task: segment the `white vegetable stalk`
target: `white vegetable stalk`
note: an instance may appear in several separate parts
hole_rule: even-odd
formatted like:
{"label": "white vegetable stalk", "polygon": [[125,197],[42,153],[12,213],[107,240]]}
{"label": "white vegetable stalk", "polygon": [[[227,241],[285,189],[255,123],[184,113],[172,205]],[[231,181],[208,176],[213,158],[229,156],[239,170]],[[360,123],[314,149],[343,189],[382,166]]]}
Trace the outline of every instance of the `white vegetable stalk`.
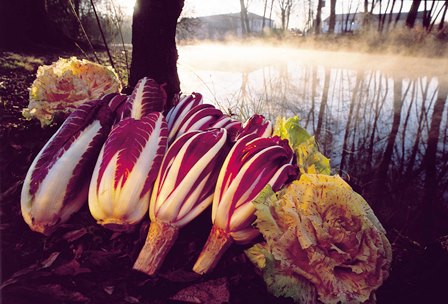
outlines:
{"label": "white vegetable stalk", "polygon": [[65,222],[74,212],[78,211],[87,200],[88,187],[94,166],[102,145],[106,139],[114,119],[113,114],[108,105],[109,100],[114,96],[109,96],[101,100],[96,100],[83,104],[69,116],[57,132],[53,135],[34,160],[26,175],[21,194],[21,210],[25,221],[32,230],[48,235],[61,223]]}
{"label": "white vegetable stalk", "polygon": [[193,269],[197,273],[202,274],[206,273],[214,268],[223,254],[232,243],[247,243],[251,241],[258,235],[258,231],[251,226],[254,219],[255,208],[251,202],[268,183],[275,189],[279,189],[286,183],[292,180],[297,176],[298,170],[294,162],[293,153],[286,140],[281,140],[277,137],[263,138],[257,137],[257,132],[251,132],[247,135],[242,137],[237,141],[225,160],[219,175],[213,199],[212,219],[213,225],[210,235]]}
{"label": "white vegetable stalk", "polygon": [[208,131],[195,131],[184,134],[177,139],[168,150],[162,162],[152,193],[149,212],[151,221],[147,239],[135,263],[133,268],[152,276],[162,264],[168,252],[176,240],[179,230],[195,218],[211,204],[214,190],[220,167],[229,149],[226,129],[212,129]]}
{"label": "white vegetable stalk", "polygon": [[164,154],[166,150],[167,132],[167,125],[162,113],[155,112],[145,116],[138,120],[131,118],[126,118],[115,125],[102,149],[95,168],[90,185],[89,194],[89,208],[92,215],[100,225],[112,230],[123,231],[132,229],[134,225],[141,221],[148,210],[151,191]]}

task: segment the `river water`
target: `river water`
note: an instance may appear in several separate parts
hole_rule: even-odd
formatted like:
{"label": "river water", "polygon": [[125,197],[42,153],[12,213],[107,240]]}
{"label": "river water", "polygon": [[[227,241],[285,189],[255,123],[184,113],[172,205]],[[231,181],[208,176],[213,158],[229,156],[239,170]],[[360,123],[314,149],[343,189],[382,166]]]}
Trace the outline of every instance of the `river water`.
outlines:
{"label": "river water", "polygon": [[180,47],[178,68],[183,93],[198,92],[203,94],[206,102],[215,104],[225,112],[235,114],[243,120],[258,112],[273,120],[278,116],[299,116],[304,127],[316,137],[324,154],[330,158],[333,172],[341,175],[349,181],[353,188],[367,199],[388,231],[392,242],[400,238],[411,238],[425,242],[448,233],[446,219],[448,215],[448,105],[448,58],[418,58],[395,55],[383,55],[305,50],[281,47],[217,45],[205,44]]}

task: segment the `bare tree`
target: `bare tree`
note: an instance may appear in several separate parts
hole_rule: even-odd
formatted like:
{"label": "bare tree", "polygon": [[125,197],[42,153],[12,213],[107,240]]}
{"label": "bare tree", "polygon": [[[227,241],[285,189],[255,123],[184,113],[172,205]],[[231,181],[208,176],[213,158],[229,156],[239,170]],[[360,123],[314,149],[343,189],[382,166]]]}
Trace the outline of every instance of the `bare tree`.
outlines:
{"label": "bare tree", "polygon": [[440,8],[438,6],[438,2],[437,5],[434,9],[435,12],[438,8],[438,12],[436,13],[434,19],[433,17],[431,23],[428,29],[428,32],[431,32],[434,27],[435,24],[439,19],[440,14],[443,12],[439,25],[439,30],[443,29],[443,25],[445,17],[446,12],[448,1],[444,1],[446,2],[442,4]]}
{"label": "bare tree", "polygon": [[410,10],[408,13],[406,21],[406,26],[409,28],[413,28],[415,24],[416,18],[417,20],[418,11],[419,5],[420,7],[421,0],[413,0],[412,3]]}
{"label": "bare tree", "polygon": [[240,0],[240,9],[241,7],[240,14],[241,19],[242,35],[244,36],[249,34],[250,32],[249,20],[248,15],[247,9],[248,3],[244,3],[244,0]]}
{"label": "bare tree", "polygon": [[336,12],[335,14],[336,8],[336,0],[330,0],[330,12],[329,27],[328,32],[330,33],[334,33],[335,29],[336,21]]}
{"label": "bare tree", "polygon": [[321,32],[322,14],[323,2],[324,4],[323,0],[318,0],[318,4],[317,9],[315,23],[315,35],[319,35]]}
{"label": "bare tree", "polygon": [[448,7],[448,1],[445,1],[444,8],[444,10],[440,21],[438,30],[441,31],[444,29],[445,18],[447,13]]}
{"label": "bare tree", "polygon": [[269,19],[273,20],[272,19],[272,15],[274,4],[274,0],[271,0],[270,10]]}
{"label": "bare tree", "polygon": [[345,32],[349,32],[353,30],[352,25],[356,17],[357,12],[358,14],[359,5],[359,1],[355,1],[357,2],[357,5],[355,9],[352,14],[353,2],[353,0],[351,0],[348,4],[348,8],[347,12],[344,17],[345,17],[344,26],[344,30]]}
{"label": "bare tree", "polygon": [[265,27],[266,16],[267,8],[268,0],[265,0],[264,3],[263,17],[262,22],[262,29],[266,28]]}
{"label": "bare tree", "polygon": [[[386,19],[388,12],[388,11],[390,4],[390,0],[388,0],[385,8],[384,13],[380,18],[379,28],[379,32],[382,32],[384,30]],[[392,14],[392,11],[390,11],[390,14]],[[381,6],[380,4],[380,8],[381,10]],[[381,0],[380,3],[381,5]]]}
{"label": "bare tree", "polygon": [[430,30],[429,29],[431,25],[431,21],[433,16],[433,12],[435,7],[435,1],[432,1],[432,4],[430,8],[428,10],[427,0],[424,0],[424,4],[423,21],[423,27],[428,30]]}
{"label": "bare tree", "polygon": [[396,2],[396,0],[392,0],[392,4],[389,12],[389,16],[387,25],[387,29],[388,31],[392,22],[393,12]]}
{"label": "bare tree", "polygon": [[404,0],[401,0],[400,7],[395,20],[394,26],[395,28],[397,24],[400,19],[404,4]]}
{"label": "bare tree", "polygon": [[279,5],[281,17],[281,21],[282,29],[284,32],[287,31],[287,30],[289,26],[289,20],[291,12],[291,9],[293,4],[293,0],[279,0]]}

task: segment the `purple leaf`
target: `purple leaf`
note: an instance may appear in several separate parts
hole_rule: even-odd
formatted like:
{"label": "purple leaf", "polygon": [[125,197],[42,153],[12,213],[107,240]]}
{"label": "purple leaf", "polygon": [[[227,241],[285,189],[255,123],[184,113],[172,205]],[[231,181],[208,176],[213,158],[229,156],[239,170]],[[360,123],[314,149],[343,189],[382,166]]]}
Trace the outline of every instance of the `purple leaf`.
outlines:
{"label": "purple leaf", "polygon": [[[229,149],[230,144],[227,139],[227,134],[225,129],[211,129],[207,131],[195,131],[186,133],[178,138],[168,150],[163,160],[155,186],[154,192],[151,201],[152,217],[161,217],[165,220],[169,220],[174,224],[182,220],[182,225],[188,223],[194,216],[190,219],[191,214],[190,209],[193,213],[198,212],[195,216],[211,203],[211,198],[221,165]],[[196,209],[201,204],[200,211]]]}
{"label": "purple leaf", "polygon": [[156,81],[147,77],[145,77],[139,80],[127,102],[127,107],[124,114],[124,117],[131,117],[135,119],[139,119],[144,116],[152,112],[163,112],[166,102],[167,96],[165,89],[166,84],[159,85]]}
{"label": "purple leaf", "polygon": [[[84,152],[77,166],[78,175],[83,173],[81,168],[82,164],[97,156],[101,147],[98,148],[104,141],[110,129],[112,114],[106,102],[95,100],[83,104],[69,116],[54,136],[50,140],[44,148],[36,164],[31,177],[30,190],[30,194],[34,195],[38,189],[41,183],[56,162],[64,153],[76,140],[80,134],[87,126],[91,125],[94,120],[98,119],[101,125],[101,129],[97,136],[93,138],[92,143],[88,151]],[[89,170],[85,169],[90,172],[94,169]]]}
{"label": "purple leaf", "polygon": [[252,201],[267,184],[274,186],[277,190],[286,183],[291,181],[297,177],[298,171],[294,161],[293,153],[287,142],[277,137],[263,138],[257,137],[256,131],[241,138],[237,141],[227,157],[221,170],[214,196],[212,217],[213,215],[213,222],[226,232],[237,231],[247,228],[251,221],[253,214],[249,212],[240,213],[238,221],[239,225],[235,227],[231,226],[232,217],[236,210],[246,204]]}
{"label": "purple leaf", "polygon": [[202,95],[198,93],[193,93],[190,95],[182,96],[180,100],[177,105],[170,109],[166,117],[168,128],[170,131],[174,128],[178,129],[178,125],[184,116],[194,107],[198,105],[202,104]]}
{"label": "purple leaf", "polygon": [[212,126],[217,120],[223,116],[222,112],[214,107],[213,105],[205,104],[201,104],[191,108],[183,117],[179,117],[180,123],[176,124],[176,128],[172,128],[169,134],[168,143],[170,144],[177,138],[183,134],[191,131],[200,130],[206,130]]}
{"label": "purple leaf", "polygon": [[114,96],[109,95],[101,100],[96,100],[84,103],[68,117],[60,128],[47,143],[36,157],[27,173],[23,186],[21,196],[21,204],[22,214],[26,222],[34,230],[46,234],[50,234],[58,224],[67,220],[73,212],[77,211],[87,199],[87,190],[94,166],[102,145],[106,139],[113,121],[113,114],[108,105],[109,100]]}
{"label": "purple leaf", "polygon": [[113,230],[123,230],[139,222],[148,210],[150,194],[166,149],[167,137],[167,124],[161,112],[153,112],[139,119],[125,118],[114,126],[107,140],[104,145],[93,174],[89,192],[89,207],[92,214],[99,223]]}
{"label": "purple leaf", "polygon": [[269,137],[271,136],[273,131],[272,124],[269,120],[265,119],[264,115],[255,114],[245,123],[243,127],[240,131],[237,136],[237,140],[249,134],[253,133],[257,135],[259,137]]}

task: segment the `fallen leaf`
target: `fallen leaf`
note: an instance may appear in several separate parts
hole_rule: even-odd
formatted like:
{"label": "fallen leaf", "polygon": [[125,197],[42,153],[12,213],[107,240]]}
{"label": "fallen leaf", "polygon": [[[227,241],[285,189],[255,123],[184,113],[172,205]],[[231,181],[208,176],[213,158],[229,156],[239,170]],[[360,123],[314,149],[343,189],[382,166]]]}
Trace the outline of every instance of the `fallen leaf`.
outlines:
{"label": "fallen leaf", "polygon": [[73,242],[78,239],[82,237],[86,234],[87,234],[87,230],[86,228],[83,228],[76,230],[65,233],[62,238],[65,240],[67,240],[69,242]]}
{"label": "fallen leaf", "polygon": [[131,296],[127,296],[123,299],[128,303],[135,304],[137,303],[140,303],[140,300],[138,298]]}
{"label": "fallen leaf", "polygon": [[62,253],[60,252],[53,252],[47,259],[42,262],[41,263],[41,268],[47,268],[51,266],[59,256]]}
{"label": "fallen leaf", "polygon": [[71,276],[75,276],[82,273],[90,273],[91,271],[90,269],[85,267],[81,267],[80,263],[76,260],[74,259],[62,265],[61,265],[54,269],[54,274],[61,276],[65,276],[69,275]]}
{"label": "fallen leaf", "polygon": [[59,256],[61,252],[53,252],[48,258],[43,261],[39,263],[33,264],[16,272],[7,280],[3,282],[0,286],[0,290],[6,287],[19,281],[22,277],[27,276],[31,273],[35,273],[39,270],[47,268],[51,266],[56,260]]}
{"label": "fallen leaf", "polygon": [[103,288],[105,292],[109,295],[113,295],[112,294],[115,288],[114,286],[106,286]]}

